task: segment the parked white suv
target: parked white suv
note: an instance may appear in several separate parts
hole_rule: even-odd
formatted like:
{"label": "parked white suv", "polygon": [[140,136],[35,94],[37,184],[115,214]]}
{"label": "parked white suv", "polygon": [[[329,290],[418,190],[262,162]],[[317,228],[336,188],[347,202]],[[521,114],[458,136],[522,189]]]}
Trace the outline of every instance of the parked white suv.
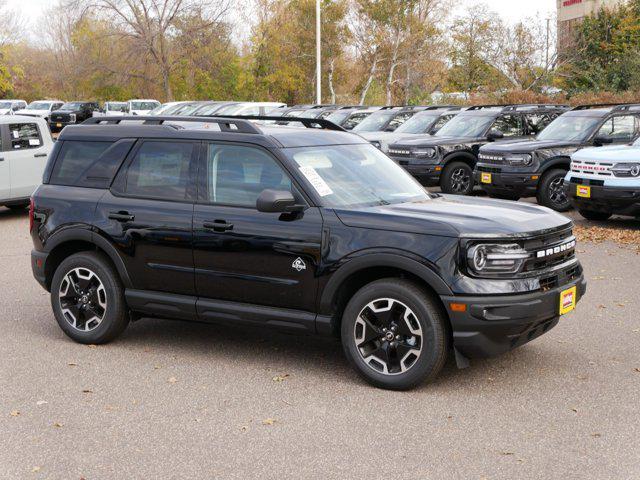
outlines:
{"label": "parked white suv", "polygon": [[12,208],[22,208],[29,204],[30,196],[41,183],[47,158],[53,147],[53,142],[47,122],[43,118],[12,115],[13,116],[0,116],[0,204]]}
{"label": "parked white suv", "polygon": [[93,117],[116,116],[129,115],[129,102],[121,102],[109,101],[104,103],[104,107],[99,110],[93,112]]}
{"label": "parked white suv", "polygon": [[588,148],[578,151],[571,156],[571,167],[565,178],[564,185],[565,191],[572,204],[582,216],[590,220],[604,221],[614,214],[640,218],[640,139],[631,145],[593,148]]}
{"label": "parked white suv", "polygon": [[0,115],[13,115],[17,111],[26,108],[27,102],[23,100],[7,99],[3,100],[0,100]]}
{"label": "parked white suv", "polygon": [[134,115],[147,115],[151,111],[160,106],[162,104],[158,101],[153,99],[133,99],[128,101],[128,108],[129,114]]}
{"label": "parked white suv", "polygon": [[19,110],[15,111],[15,115],[21,115],[33,117],[39,117],[43,118],[48,122],[51,112],[60,109],[64,103],[64,102],[57,100],[38,100],[31,103],[24,108]]}

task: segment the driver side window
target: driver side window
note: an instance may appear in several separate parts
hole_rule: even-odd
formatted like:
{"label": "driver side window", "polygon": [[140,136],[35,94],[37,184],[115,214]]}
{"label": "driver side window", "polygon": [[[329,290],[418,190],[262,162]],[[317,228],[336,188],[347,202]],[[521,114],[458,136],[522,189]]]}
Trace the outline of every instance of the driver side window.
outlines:
{"label": "driver side window", "polygon": [[505,115],[498,118],[494,123],[492,129],[497,130],[503,133],[505,138],[510,137],[524,136],[522,117],[518,115]]}
{"label": "driver side window", "polygon": [[206,164],[207,172],[207,188],[206,199],[209,203],[255,208],[257,199],[261,192],[266,189],[292,191],[292,186],[290,178],[275,160],[267,153],[257,148],[242,146],[209,144],[207,148]]}
{"label": "driver side window", "polygon": [[629,142],[633,140],[637,134],[638,130],[638,119],[632,115],[625,115],[621,116],[615,116],[606,121],[597,133],[597,136],[607,137],[613,139],[614,141]]}

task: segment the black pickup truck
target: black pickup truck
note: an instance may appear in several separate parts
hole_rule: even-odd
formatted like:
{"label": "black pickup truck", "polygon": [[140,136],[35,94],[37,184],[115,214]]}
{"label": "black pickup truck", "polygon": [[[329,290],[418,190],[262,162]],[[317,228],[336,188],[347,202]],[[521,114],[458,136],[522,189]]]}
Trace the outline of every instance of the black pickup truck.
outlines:
{"label": "black pickup truck", "polygon": [[77,101],[65,103],[60,109],[52,112],[49,119],[49,127],[52,132],[60,132],[65,126],[69,125],[78,124],[92,117],[94,111],[99,110],[99,102]]}

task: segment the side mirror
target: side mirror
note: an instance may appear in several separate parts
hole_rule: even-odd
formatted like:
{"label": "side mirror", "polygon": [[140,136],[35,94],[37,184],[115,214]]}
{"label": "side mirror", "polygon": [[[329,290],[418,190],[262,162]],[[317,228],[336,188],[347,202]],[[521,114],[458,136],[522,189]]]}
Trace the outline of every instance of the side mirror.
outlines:
{"label": "side mirror", "polygon": [[297,203],[293,195],[290,191],[284,191],[268,189],[264,189],[259,195],[256,202],[256,207],[258,211],[268,213],[288,213],[297,212],[303,210],[304,206],[295,204]]}
{"label": "side mirror", "polygon": [[603,135],[599,135],[594,138],[594,145],[599,146],[605,145],[614,143],[613,142],[613,138]]}
{"label": "side mirror", "polygon": [[504,138],[504,134],[500,131],[495,129],[493,129],[488,133],[487,138],[490,142],[491,141],[499,140]]}

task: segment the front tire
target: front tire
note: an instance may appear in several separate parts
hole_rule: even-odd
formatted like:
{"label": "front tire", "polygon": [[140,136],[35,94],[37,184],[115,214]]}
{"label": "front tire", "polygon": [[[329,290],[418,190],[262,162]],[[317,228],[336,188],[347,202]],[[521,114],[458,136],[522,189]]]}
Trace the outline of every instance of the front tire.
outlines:
{"label": "front tire", "polygon": [[565,177],[567,173],[564,169],[554,169],[545,173],[540,181],[538,188],[537,199],[539,204],[547,207],[559,212],[564,212],[570,210],[571,204],[563,186]]}
{"label": "front tire", "polygon": [[605,221],[609,219],[612,215],[612,213],[606,212],[601,212],[589,210],[580,209],[579,212],[581,216],[588,220],[595,221]]}
{"label": "front tire", "polygon": [[105,256],[94,252],[81,252],[68,257],[59,265],[54,274],[51,287],[51,302],[57,322],[66,335],[78,343],[87,344],[101,344],[109,342],[122,333],[128,324],[129,318],[124,296],[124,290],[118,275],[111,263]]}
{"label": "front tire", "polygon": [[449,194],[468,195],[472,193],[474,185],[473,172],[472,168],[466,163],[459,161],[452,161],[443,169],[440,180],[440,186],[442,191]]}
{"label": "front tire", "polygon": [[439,374],[447,358],[449,345],[449,324],[445,313],[432,295],[413,282],[393,278],[375,281],[360,289],[349,302],[342,317],[341,333],[343,348],[348,361],[361,377],[376,387],[394,390],[405,390],[434,379]]}

